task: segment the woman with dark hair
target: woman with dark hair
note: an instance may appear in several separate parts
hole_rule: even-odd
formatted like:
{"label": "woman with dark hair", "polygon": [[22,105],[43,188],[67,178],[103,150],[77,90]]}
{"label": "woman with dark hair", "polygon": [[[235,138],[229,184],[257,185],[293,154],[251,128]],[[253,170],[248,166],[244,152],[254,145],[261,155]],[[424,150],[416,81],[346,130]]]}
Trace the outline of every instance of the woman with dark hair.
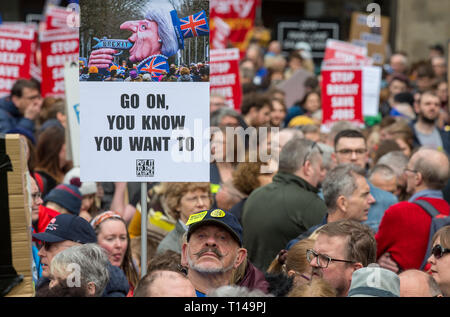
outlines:
{"label": "woman with dark hair", "polygon": [[97,235],[97,243],[107,251],[109,261],[112,265],[120,268],[124,273],[128,280],[130,286],[130,290],[126,297],[132,297],[134,290],[139,280],[137,271],[133,263],[131,251],[130,239],[126,224],[122,217],[113,211],[107,211],[100,214],[91,221],[91,224]]}
{"label": "woman with dark hair", "polygon": [[290,120],[297,116],[304,115],[311,117],[316,117],[318,111],[321,111],[321,97],[319,92],[313,90],[306,93],[302,99],[294,104],[294,106],[289,109],[287,114],[285,118],[285,126],[288,126]]}
{"label": "woman with dark hair", "polygon": [[51,190],[63,181],[65,173],[67,173],[73,166],[72,161],[67,161],[66,156],[65,131],[61,126],[54,125],[47,128],[39,134],[36,149],[36,156],[35,177],[43,197]]}

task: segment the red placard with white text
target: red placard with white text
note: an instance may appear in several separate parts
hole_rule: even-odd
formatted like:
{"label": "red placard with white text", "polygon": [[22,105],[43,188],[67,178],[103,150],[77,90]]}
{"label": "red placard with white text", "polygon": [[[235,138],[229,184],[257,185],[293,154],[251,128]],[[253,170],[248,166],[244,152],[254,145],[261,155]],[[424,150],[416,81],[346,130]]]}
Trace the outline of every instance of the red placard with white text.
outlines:
{"label": "red placard with white text", "polygon": [[64,28],[68,27],[68,23],[67,21],[69,17],[73,14],[72,11],[68,10],[64,7],[53,6],[49,6],[47,10],[45,20],[46,28],[47,30]]}
{"label": "red placard with white text", "polygon": [[330,39],[328,39],[326,43],[326,48],[324,57],[324,61],[331,60],[340,60],[346,62],[359,61],[363,61],[368,59],[367,54],[367,48],[349,43],[347,42]]}
{"label": "red placard with white text", "polygon": [[242,93],[240,84],[239,73],[239,51],[236,47],[232,49],[216,49],[210,51],[210,90],[211,94],[218,94],[224,96],[226,99],[228,106],[240,112],[241,97]]}
{"label": "red placard with white text", "polygon": [[214,49],[224,49],[230,45],[239,48],[241,52],[245,50],[245,42],[247,34],[253,27],[256,13],[256,8],[258,4],[258,0],[210,0],[210,27],[211,47]]}
{"label": "red placard with white text", "polygon": [[364,123],[362,109],[363,98],[362,81],[362,68],[350,66],[341,66],[322,70],[322,109],[323,113],[322,124],[329,126],[338,121],[346,120],[359,124]]}
{"label": "red placard with white text", "polygon": [[34,54],[33,48],[34,40],[34,33],[35,31],[32,27],[25,25],[0,25],[0,96],[8,95],[15,81],[20,78],[30,79],[30,59],[32,54]]}
{"label": "red placard with white text", "polygon": [[43,97],[49,96],[64,97],[64,68],[66,62],[78,62],[79,51],[78,30],[66,28],[67,29],[56,29],[43,31],[40,35],[40,39],[42,59],[42,79],[41,88]]}

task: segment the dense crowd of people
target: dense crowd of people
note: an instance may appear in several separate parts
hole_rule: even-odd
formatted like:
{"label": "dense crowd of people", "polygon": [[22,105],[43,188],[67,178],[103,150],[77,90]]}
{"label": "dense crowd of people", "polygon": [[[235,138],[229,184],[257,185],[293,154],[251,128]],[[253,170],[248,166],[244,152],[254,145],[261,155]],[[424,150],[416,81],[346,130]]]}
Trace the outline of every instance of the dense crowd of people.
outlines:
{"label": "dense crowd of people", "polygon": [[[286,57],[277,41],[263,44],[252,41],[239,65],[243,96],[239,111],[229,108],[224,97],[214,94],[210,96],[211,126],[218,127],[211,139],[210,183],[148,183],[148,219],[141,219],[140,186],[134,183],[80,182],[79,168],[66,158],[65,132],[67,121],[63,99],[41,98],[39,84],[34,80],[17,80],[10,95],[0,100],[0,133],[22,133],[28,144],[28,167],[31,177],[34,278],[37,296],[199,296],[333,297],[338,296],[450,296],[450,190],[449,182],[450,124],[446,60],[442,46],[432,46],[428,59],[421,61],[403,51],[392,54],[384,66],[378,116],[366,118],[364,127],[345,121],[336,122],[329,131],[322,130],[321,77],[312,60],[308,45],[302,45]],[[88,67],[80,64],[80,80],[131,81],[150,81],[148,74],[139,74],[132,67],[113,65],[101,76],[95,66]],[[207,63],[185,66],[170,65],[170,73],[161,75],[160,81],[208,81],[209,68]],[[292,104],[286,104],[285,92],[277,86],[300,70],[307,70],[311,76],[304,82],[304,97]],[[249,146],[250,139],[227,138],[227,128],[276,127],[280,133],[264,136],[257,131],[257,147]],[[81,282],[74,286],[67,277],[68,266],[74,263],[80,268]],[[141,239],[147,239],[147,274],[141,278]],[[238,143],[246,149],[244,157],[238,158]],[[148,221],[148,232],[141,232],[141,221]],[[263,157],[263,148],[272,155],[270,159]]]}
{"label": "dense crowd of people", "polygon": [[183,64],[178,66],[174,64],[171,64],[168,72],[165,70],[156,70],[152,73],[144,70],[138,70],[135,63],[123,61],[121,66],[113,63],[109,68],[99,68],[96,66],[85,66],[84,61],[80,61],[79,72],[79,81],[115,81],[148,82],[152,81],[175,82],[209,82],[209,66],[207,62],[199,63],[192,63],[189,65]]}

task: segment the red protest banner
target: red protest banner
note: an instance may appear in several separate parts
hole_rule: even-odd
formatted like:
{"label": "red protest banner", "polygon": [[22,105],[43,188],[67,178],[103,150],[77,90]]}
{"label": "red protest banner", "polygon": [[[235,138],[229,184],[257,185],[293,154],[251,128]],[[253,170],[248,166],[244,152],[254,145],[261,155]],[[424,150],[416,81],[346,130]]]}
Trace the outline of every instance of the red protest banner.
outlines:
{"label": "red protest banner", "polygon": [[323,113],[322,124],[329,126],[338,121],[345,120],[360,124],[364,124],[362,110],[363,97],[362,84],[362,68],[351,65],[346,66],[342,65],[327,69],[322,69],[322,109]]}
{"label": "red protest banner", "polygon": [[326,43],[326,48],[325,52],[324,61],[331,60],[339,60],[347,62],[356,61],[362,61],[368,59],[367,54],[367,48],[346,42],[330,39],[328,39]]}
{"label": "red protest banner", "polygon": [[64,97],[64,68],[66,62],[74,62],[78,63],[79,47],[78,34],[78,30],[67,29],[56,29],[43,31],[40,35],[40,39],[42,59],[42,79],[41,88],[43,97],[49,96]]}
{"label": "red protest banner", "polygon": [[240,49],[241,52],[245,50],[245,45],[247,33],[253,28],[258,0],[210,0],[210,29],[211,47],[214,49],[223,49],[230,46],[229,44]]}
{"label": "red protest banner", "polygon": [[53,6],[49,6],[45,15],[45,20],[46,28],[47,30],[65,28],[69,27],[68,22],[68,18],[72,15],[72,11],[68,10],[64,7]]}
{"label": "red protest banner", "polygon": [[216,49],[210,51],[210,90],[211,94],[216,94],[224,96],[226,99],[229,107],[234,109],[240,112],[241,97],[242,93],[240,84],[239,73],[239,51],[236,47],[232,49]]}
{"label": "red protest banner", "polygon": [[35,30],[31,27],[24,24],[20,24],[18,25],[0,25],[0,96],[8,95],[15,81],[20,78],[30,79],[30,59],[32,54],[34,54],[33,47]]}

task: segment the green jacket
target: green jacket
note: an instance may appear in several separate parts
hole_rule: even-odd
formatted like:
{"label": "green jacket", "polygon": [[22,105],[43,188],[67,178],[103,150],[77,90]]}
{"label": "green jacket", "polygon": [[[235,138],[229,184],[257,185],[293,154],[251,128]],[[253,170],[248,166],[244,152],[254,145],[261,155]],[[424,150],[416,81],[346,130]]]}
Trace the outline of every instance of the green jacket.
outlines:
{"label": "green jacket", "polygon": [[273,177],[273,182],[254,191],[248,198],[244,206],[242,219],[243,227],[243,240],[244,246],[248,251],[248,256],[251,262],[258,268],[265,271],[281,249],[284,249],[287,243],[311,227],[320,223],[327,211],[324,201],[317,196],[318,189],[314,187],[298,176],[284,172],[279,172]]}

